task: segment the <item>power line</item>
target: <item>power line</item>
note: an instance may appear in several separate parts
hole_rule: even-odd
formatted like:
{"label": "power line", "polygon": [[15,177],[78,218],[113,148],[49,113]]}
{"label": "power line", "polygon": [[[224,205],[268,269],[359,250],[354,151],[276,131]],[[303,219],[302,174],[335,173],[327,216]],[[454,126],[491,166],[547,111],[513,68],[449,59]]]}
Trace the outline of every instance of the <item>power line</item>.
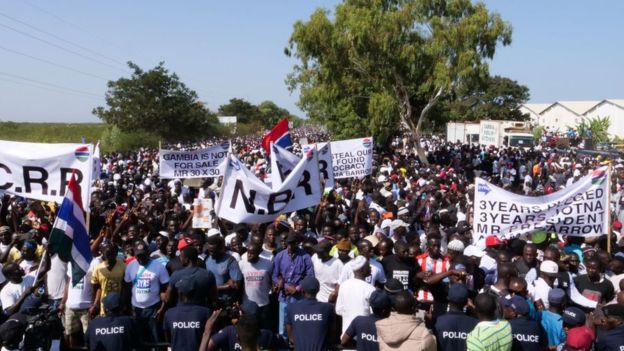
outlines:
{"label": "power line", "polygon": [[104,80],[109,80],[107,78],[97,75],[93,74],[83,71],[75,69],[71,67],[60,64],[44,59],[14,50],[0,45],[0,49],[3,50],[35,60],[58,67],[88,76]]}
{"label": "power line", "polygon": [[22,76],[10,73],[2,72],[0,70],[0,75],[11,78],[12,79],[16,79],[45,86],[51,87],[57,89],[65,90],[73,93],[85,95],[91,97],[97,98],[101,98],[101,96],[93,93],[79,90],[62,86],[52,83],[31,79],[27,77]]}
{"label": "power line", "polygon": [[0,23],[0,27],[3,27],[28,37],[44,43],[59,49],[81,57],[88,60],[95,62],[108,67],[127,73],[128,72],[123,70],[118,67],[112,65],[93,58],[82,54],[73,50],[69,49],[33,35],[28,33],[12,27],[5,24]]}
{"label": "power line", "polygon": [[8,82],[32,87],[44,90],[61,94],[70,94],[76,96],[95,100],[96,98],[91,96],[80,94],[75,93],[47,87],[27,82],[0,77],[0,82]]}
{"label": "power line", "polygon": [[39,28],[20,20],[1,12],[0,11],[0,15],[13,21],[21,24],[38,32],[43,33],[63,42],[71,45],[78,48],[91,53],[95,55],[106,59],[121,65],[121,66],[125,66],[125,63],[116,59],[100,53],[78,44],[71,41],[65,39],[59,36]]}

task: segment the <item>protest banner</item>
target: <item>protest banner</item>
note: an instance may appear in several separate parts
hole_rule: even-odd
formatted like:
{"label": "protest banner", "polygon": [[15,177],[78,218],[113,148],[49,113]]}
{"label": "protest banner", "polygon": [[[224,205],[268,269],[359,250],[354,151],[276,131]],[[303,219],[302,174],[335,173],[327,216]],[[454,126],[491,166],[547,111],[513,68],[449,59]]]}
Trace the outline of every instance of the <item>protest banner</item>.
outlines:
{"label": "protest banner", "polygon": [[194,199],[193,204],[193,209],[192,228],[197,228],[208,229],[212,228],[213,221],[212,212],[214,209],[214,205],[213,207],[214,200],[209,198],[204,198],[202,199]]}
{"label": "protest banner", "polygon": [[221,167],[226,159],[230,148],[230,143],[226,141],[218,145],[208,148],[189,151],[165,150],[160,150],[160,165],[159,176],[165,179],[188,178],[196,178],[219,177],[221,174]]}
{"label": "protest banner", "polygon": [[548,195],[537,197],[531,197],[514,194],[496,186],[480,178],[476,178],[475,185],[475,199],[473,223],[473,238],[476,242],[488,235],[495,235],[502,238],[511,238],[521,234],[537,231],[555,232],[560,235],[587,236],[605,234],[609,232],[609,217],[608,208],[609,186],[608,173],[604,167],[592,172],[571,185],[557,192]]}
{"label": "protest banner", "polygon": [[264,223],[273,221],[282,213],[287,213],[318,205],[321,199],[322,191],[319,174],[317,153],[316,149],[310,149],[304,156],[298,164],[286,178],[278,189],[273,189],[254,176],[234,155],[230,155],[225,167],[224,176],[221,192],[216,208],[216,216],[228,220],[234,223]]}
{"label": "protest banner", "polygon": [[13,195],[40,200],[62,203],[72,172],[75,172],[77,183],[80,189],[83,206],[88,209],[90,197],[90,187],[93,170],[93,146],[89,144],[54,144],[0,141],[0,193],[7,193]]}
{"label": "protest banner", "polygon": [[324,182],[324,189],[333,188],[335,183],[334,178],[333,166],[331,150],[331,143],[326,142],[322,142],[322,143],[303,145],[302,149],[305,154],[310,148],[316,147],[318,152],[319,166],[319,171]]}
{"label": "protest banner", "polygon": [[276,144],[271,143],[271,185],[273,189],[277,189],[281,186],[283,182],[296,166],[300,162],[300,158],[286,149]]}
{"label": "protest banner", "polygon": [[[372,170],[373,142],[373,137],[336,141],[331,141],[329,148],[331,156],[331,168],[333,171],[333,178],[337,179],[355,177],[363,177],[371,174]],[[319,160],[326,160],[326,154],[323,149],[327,143],[312,144],[304,145],[303,150],[316,145],[319,151]],[[329,187],[328,177],[326,180],[326,187]],[[331,178],[331,186],[333,187],[334,180]]]}

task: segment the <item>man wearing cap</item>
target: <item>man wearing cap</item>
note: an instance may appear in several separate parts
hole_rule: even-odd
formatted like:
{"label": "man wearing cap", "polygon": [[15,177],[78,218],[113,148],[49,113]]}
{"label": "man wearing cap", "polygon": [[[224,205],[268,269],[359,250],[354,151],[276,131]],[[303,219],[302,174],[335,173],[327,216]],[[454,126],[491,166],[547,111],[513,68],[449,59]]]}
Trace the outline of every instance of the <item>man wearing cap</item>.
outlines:
{"label": "man wearing cap", "polygon": [[595,349],[597,351],[619,351],[624,350],[624,305],[611,304],[603,307],[602,309],[604,316],[602,322],[608,331],[599,337]]}
{"label": "man wearing cap", "polygon": [[[368,239],[361,239],[357,246],[360,255],[368,259],[371,267],[371,274],[366,277],[365,281],[375,287],[380,288],[386,283],[386,276],[382,264],[373,257],[373,250],[374,246]],[[339,282],[341,283],[353,277],[352,261],[346,263],[341,271]]]}
{"label": "man wearing cap", "polygon": [[141,340],[152,342],[158,342],[160,333],[160,320],[164,316],[166,300],[166,291],[170,278],[166,269],[162,264],[150,259],[146,244],[141,241],[135,245],[134,250],[136,260],[132,261],[126,268],[124,276],[124,280],[127,289],[131,290],[131,303],[133,308],[139,334]]}
{"label": "man wearing cap", "polygon": [[556,262],[547,260],[540,263],[540,269],[539,278],[535,280],[527,286],[529,294],[537,304],[542,304],[546,310],[549,306],[548,295],[553,286],[555,281],[559,274],[559,268]]}
{"label": "man wearing cap", "polygon": [[370,265],[365,257],[359,256],[353,260],[352,268],[354,276],[342,283],[340,287],[336,304],[336,314],[341,315],[343,319],[342,330],[342,335],[356,316],[367,316],[370,314],[369,301],[371,295],[375,288],[371,285],[365,282],[366,277],[370,275]]}
{"label": "man wearing cap", "polygon": [[320,287],[319,281],[314,276],[307,276],[299,283],[303,292],[303,300],[286,305],[285,320],[285,326],[288,336],[289,341],[295,350],[312,351],[317,351],[326,350],[327,346],[333,339],[333,334],[335,319],[333,308],[331,304],[316,301],[316,295],[319,291]]}
{"label": "man wearing cap", "polygon": [[341,338],[341,343],[343,346],[348,345],[350,341],[355,339],[358,351],[378,351],[379,347],[377,339],[377,332],[375,323],[380,320],[389,316],[392,308],[392,302],[388,294],[380,289],[376,289],[371,295],[370,300],[370,304],[373,314],[368,316],[358,316],[353,320]]}
{"label": "man wearing cap", "polygon": [[494,235],[490,235],[485,238],[485,247],[486,245],[485,254],[481,259],[479,268],[480,268],[487,273],[496,270],[497,261],[496,258],[499,249],[503,246],[503,242],[499,238]]}
{"label": "man wearing cap", "polygon": [[330,256],[331,244],[329,241],[325,240],[316,245],[314,248],[316,253],[311,258],[314,267],[315,277],[319,280],[320,286],[320,290],[316,297],[319,302],[335,302],[337,297],[340,278],[343,267],[343,263],[338,258]]}
{"label": "man wearing cap", "polygon": [[[562,345],[560,349],[562,351],[590,351],[594,350],[594,345],[595,337],[593,331],[585,326],[570,329],[567,333],[565,344]],[[606,350],[604,349],[595,348],[595,350]],[[612,349],[615,350],[622,350],[617,348]]]}
{"label": "man wearing cap", "polygon": [[273,263],[273,268],[272,279],[274,292],[278,294],[279,306],[279,335],[285,335],[284,323],[285,309],[288,304],[299,300],[302,298],[300,282],[306,277],[314,277],[314,268],[310,256],[302,249],[298,247],[299,238],[295,232],[290,232],[286,237],[286,249],[277,254]]}
{"label": "man wearing cap", "polygon": [[119,294],[115,292],[111,292],[105,296],[102,300],[104,315],[96,318],[90,322],[85,335],[85,341],[91,351],[112,351],[116,350],[127,351],[134,349],[140,339],[137,338],[135,325],[132,319],[128,316],[120,315],[121,303]]}
{"label": "man wearing cap", "polygon": [[177,281],[175,285],[179,298],[179,304],[175,307],[170,309],[165,313],[163,327],[166,341],[170,342],[172,350],[197,350],[200,344],[206,321],[211,315],[211,310],[205,307],[192,304],[190,300],[192,294],[197,288],[192,277],[186,277]]}
{"label": "man wearing cap", "polygon": [[343,238],[337,242],[331,249],[328,255],[338,258],[344,265],[357,255],[357,250],[356,246],[352,245],[351,241],[347,238]]}
{"label": "man wearing cap", "polygon": [[120,294],[122,290],[122,286],[126,267],[122,259],[118,257],[118,247],[110,242],[102,250],[102,256],[104,261],[97,265],[94,269],[91,278],[91,282],[94,291],[93,304],[89,309],[89,316],[92,318],[96,316],[99,310],[99,315],[103,316],[105,313],[103,306],[101,303],[102,299],[112,292]]}
{"label": "man wearing cap", "polygon": [[542,311],[541,324],[548,337],[548,347],[555,347],[564,341],[566,336],[563,327],[563,322],[562,315],[566,298],[565,292],[562,289],[557,288],[549,290],[547,301],[548,299],[549,306],[547,310]]}
{"label": "man wearing cap", "polygon": [[224,239],[220,236],[215,235],[207,239],[207,250],[209,254],[205,261],[207,270],[211,272],[214,276],[216,281],[219,301],[223,304],[228,305],[236,300],[242,285],[243,277],[238,263],[235,258],[226,252]]}
{"label": "man wearing cap", "polygon": [[468,301],[469,292],[467,288],[464,284],[453,284],[449,286],[448,295],[448,312],[439,316],[436,321],[434,330],[439,351],[452,350],[466,350],[466,339],[468,334],[475,327],[478,322],[476,318],[468,316],[464,313],[464,309]]}
{"label": "man wearing cap", "polygon": [[192,279],[196,288],[188,296],[188,303],[206,307],[211,307],[215,305],[218,299],[218,296],[215,277],[212,273],[203,267],[203,262],[198,257],[198,253],[196,248],[192,246],[186,246],[180,252],[179,259],[184,268],[175,271],[171,274],[170,281],[167,288],[167,301],[170,305],[175,304],[178,300],[178,292],[175,287],[178,281],[185,279]]}
{"label": "man wearing cap", "polygon": [[516,295],[509,298],[503,299],[503,303],[504,316],[510,323],[513,336],[513,341],[512,350],[516,351],[529,350],[540,350],[547,346],[547,337],[541,325],[536,321],[529,319],[530,308],[526,300],[520,296]]}

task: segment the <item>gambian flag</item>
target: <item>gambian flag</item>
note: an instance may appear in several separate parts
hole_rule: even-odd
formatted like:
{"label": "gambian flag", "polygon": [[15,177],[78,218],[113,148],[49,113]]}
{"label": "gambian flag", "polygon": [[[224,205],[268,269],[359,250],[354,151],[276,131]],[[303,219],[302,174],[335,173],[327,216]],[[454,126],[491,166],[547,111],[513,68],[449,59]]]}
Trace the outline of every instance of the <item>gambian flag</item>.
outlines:
{"label": "gambian flag", "polygon": [[89,242],[89,237],[85,223],[85,216],[81,200],[80,188],[78,186],[74,174],[72,174],[67,190],[52,230],[50,235],[49,246],[59,257],[63,262],[72,262],[72,281],[75,286],[85,275],[92,259]]}

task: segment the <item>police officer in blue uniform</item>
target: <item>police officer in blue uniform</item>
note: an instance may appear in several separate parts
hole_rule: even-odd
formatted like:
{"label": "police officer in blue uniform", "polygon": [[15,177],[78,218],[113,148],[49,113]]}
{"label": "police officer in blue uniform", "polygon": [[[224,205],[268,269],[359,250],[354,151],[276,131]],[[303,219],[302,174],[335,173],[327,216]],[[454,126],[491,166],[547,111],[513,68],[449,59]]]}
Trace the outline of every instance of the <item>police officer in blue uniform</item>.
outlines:
{"label": "police officer in blue uniform", "polygon": [[464,313],[464,309],[468,301],[469,291],[464,284],[451,284],[447,295],[448,305],[448,312],[439,316],[438,317],[434,327],[436,337],[438,350],[466,350],[466,340],[467,336],[472,330],[478,322],[476,318],[469,316]]}
{"label": "police officer in blue uniform", "polygon": [[529,318],[530,309],[526,299],[520,296],[514,296],[507,299],[503,299],[502,305],[505,318],[509,320],[511,327],[513,338],[512,351],[537,350],[543,349],[549,344],[545,332],[540,323]]}
{"label": "police officer in blue uniform", "polygon": [[85,336],[86,342],[90,351],[130,351],[137,345],[136,340],[136,330],[133,320],[128,316],[123,316],[119,315],[120,309],[120,297],[118,293],[109,293],[102,301],[105,311],[105,316],[101,316],[96,318],[90,322]]}
{"label": "police officer in blue uniform", "polygon": [[392,308],[392,301],[387,293],[380,289],[378,289],[371,294],[369,301],[373,314],[368,316],[359,316],[355,318],[347,329],[341,340],[341,344],[344,346],[348,345],[351,340],[356,339],[357,351],[379,351],[379,345],[377,339],[377,332],[375,322],[389,316]]}
{"label": "police officer in blue uniform", "polygon": [[172,350],[197,350],[200,344],[205,325],[206,320],[211,316],[211,312],[208,308],[190,303],[192,297],[196,288],[192,277],[184,277],[175,284],[179,297],[179,304],[165,313],[163,328],[165,332],[166,341],[170,341]]}
{"label": "police officer in blue uniform", "polygon": [[604,315],[603,322],[604,325],[608,331],[604,334],[600,336],[595,346],[595,351],[620,351],[624,350],[624,305],[612,304],[603,307],[602,310]]}
{"label": "police officer in blue uniform", "polygon": [[309,276],[300,281],[300,285],[303,292],[303,299],[294,303],[289,304],[286,308],[285,315],[285,322],[287,334],[290,342],[297,351],[319,351],[327,349],[328,341],[333,340],[333,334],[335,323],[334,309],[332,305],[328,303],[318,302],[316,296],[320,288],[320,283],[316,278]]}

